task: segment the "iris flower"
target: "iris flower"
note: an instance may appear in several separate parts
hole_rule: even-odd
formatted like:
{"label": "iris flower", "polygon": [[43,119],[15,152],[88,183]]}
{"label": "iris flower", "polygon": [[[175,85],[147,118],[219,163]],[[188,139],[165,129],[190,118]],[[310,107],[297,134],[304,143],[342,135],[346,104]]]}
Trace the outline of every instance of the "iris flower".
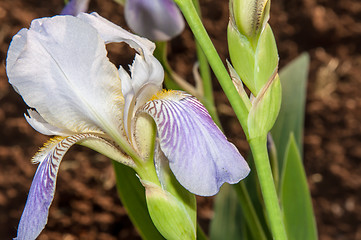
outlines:
{"label": "iris flower", "polygon": [[[157,156],[163,155],[167,158],[170,169],[182,186],[194,194],[207,196],[216,194],[223,183],[236,183],[249,174],[249,167],[234,145],[229,142],[212,120],[204,106],[194,97],[182,91],[161,91],[164,73],[161,65],[152,54],[156,45],[148,40],[132,34],[103,18],[96,13],[90,14],[81,13],[77,17],[69,16],[58,16],[33,20],[29,29],[22,29],[14,36],[9,48],[6,66],[9,81],[30,108],[25,118],[34,129],[45,135],[54,135],[33,158],[33,163],[39,163],[18,228],[18,239],[35,239],[46,225],[49,208],[53,199],[59,165],[64,155],[71,146],[77,143],[91,148],[115,160],[132,167],[139,173],[145,162],[151,158],[159,174],[162,167]],[[124,42],[137,51],[135,58],[129,70],[130,74],[122,67],[117,68],[108,60],[105,44],[113,42]]]}

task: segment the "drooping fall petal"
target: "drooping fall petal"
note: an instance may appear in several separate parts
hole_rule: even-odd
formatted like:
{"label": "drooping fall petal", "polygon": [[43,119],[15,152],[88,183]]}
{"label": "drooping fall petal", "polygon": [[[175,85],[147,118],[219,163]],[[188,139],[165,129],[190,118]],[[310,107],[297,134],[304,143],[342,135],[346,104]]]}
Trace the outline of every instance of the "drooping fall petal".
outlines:
{"label": "drooping fall petal", "polygon": [[115,160],[131,166],[132,162],[128,159],[108,141],[98,136],[91,134],[78,134],[65,138],[57,137],[50,140],[43,147],[33,158],[33,163],[39,163],[39,165],[32,182],[27,201],[18,227],[17,239],[21,240],[26,239],[36,239],[47,223],[49,208],[53,200],[55,191],[58,170],[63,157],[70,147],[76,143],[80,143],[88,146],[92,145],[99,149],[101,147],[103,151],[105,151],[107,156]]}
{"label": "drooping fall petal", "polygon": [[209,196],[216,194],[223,183],[227,182],[232,184],[236,183],[247,176],[250,170],[246,162],[233,144],[229,142],[213,121],[204,106],[194,97],[183,92],[177,91],[172,91],[160,94],[157,98],[147,103],[142,110],[150,115],[156,123],[160,142],[160,147],[169,161],[169,165],[176,178],[187,190],[198,195]]}

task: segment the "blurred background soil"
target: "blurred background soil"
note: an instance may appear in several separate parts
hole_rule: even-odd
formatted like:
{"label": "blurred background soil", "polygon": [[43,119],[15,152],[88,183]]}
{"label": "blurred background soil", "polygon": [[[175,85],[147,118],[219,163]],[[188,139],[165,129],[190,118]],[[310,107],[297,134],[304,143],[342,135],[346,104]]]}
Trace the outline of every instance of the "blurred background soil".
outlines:
{"label": "blurred background soil", "polygon": [[[311,59],[306,115],[304,158],[321,240],[338,239],[361,240],[361,169],[360,165],[361,155],[361,93],[361,2],[357,0],[272,0],[270,22],[278,42],[281,68],[304,51],[310,53]],[[0,239],[9,239],[15,236],[18,222],[21,215],[36,166],[29,163],[31,158],[48,138],[34,131],[26,122],[23,115],[27,107],[8,83],[5,71],[5,62],[7,50],[12,37],[23,27],[29,27],[31,20],[35,18],[57,15],[63,7],[63,0],[0,0]],[[76,145],[70,150],[60,168],[55,198],[50,210],[49,222],[39,239],[140,239],[117,196],[111,162],[106,157]],[[228,21],[228,1],[210,0],[200,0],[205,24],[213,41],[223,60],[228,59],[226,35],[226,28]],[[173,40],[169,48],[169,58],[174,69],[192,82],[191,68],[196,60],[194,43],[190,32],[187,28],[181,36]],[[227,136],[235,143],[242,153],[247,154],[248,146],[241,129],[229,106],[227,101],[219,86],[214,78],[216,102]],[[95,11],[119,25],[127,28],[122,13],[122,7],[110,0],[91,0],[90,11]],[[124,45],[117,44],[109,47],[111,51],[110,58],[117,64],[125,65],[132,62],[132,52]],[[212,216],[212,198],[199,198],[199,219],[206,224]]]}

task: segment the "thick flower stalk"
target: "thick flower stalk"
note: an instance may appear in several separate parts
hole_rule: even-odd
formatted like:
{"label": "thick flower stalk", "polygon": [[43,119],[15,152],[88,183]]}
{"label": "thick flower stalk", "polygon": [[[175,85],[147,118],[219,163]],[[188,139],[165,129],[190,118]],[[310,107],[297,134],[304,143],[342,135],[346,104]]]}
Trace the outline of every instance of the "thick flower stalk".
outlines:
{"label": "thick flower stalk", "polygon": [[[181,91],[161,91],[164,73],[160,64],[152,55],[155,45],[146,39],[133,35],[96,14],[81,14],[76,17],[70,16],[58,16],[33,20],[29,29],[22,29],[15,35],[9,48],[6,66],[9,81],[31,109],[25,117],[29,124],[40,133],[47,135],[56,135],[33,157],[33,162],[39,163],[19,225],[17,239],[35,239],[43,229],[47,221],[49,208],[53,199],[59,165],[66,151],[74,144],[80,144],[91,148],[117,161],[134,168],[146,190],[149,211],[155,224],[162,234],[171,238],[176,236],[164,222],[169,221],[163,217],[176,218],[177,213],[189,217],[190,227],[179,225],[176,233],[188,239],[195,239],[194,216],[190,216],[192,212],[182,199],[190,199],[189,192],[199,195],[208,196],[216,194],[223,183],[236,183],[249,174],[249,167],[233,144],[229,142],[214,123],[205,108],[196,98]],[[121,67],[117,68],[108,60],[105,44],[113,42],[124,42],[137,51],[134,61],[130,68],[130,74]],[[168,202],[174,215],[153,211]],[[181,195],[173,183],[173,177],[186,189]],[[180,222],[173,218],[174,223]]]}
{"label": "thick flower stalk", "polygon": [[[274,125],[280,109],[282,92],[280,81],[278,74],[278,55],[276,43],[271,27],[268,23],[270,7],[270,0],[230,0],[230,19],[228,27],[228,43],[231,61],[234,67],[235,71],[231,68],[232,78],[243,101],[248,106],[249,110],[247,118],[247,127],[248,139],[252,152],[266,208],[268,215],[268,219],[273,237],[280,240],[287,238],[282,218],[274,180],[273,178],[266,145],[268,133]],[[251,96],[249,100],[243,88],[243,82],[251,92]]]}

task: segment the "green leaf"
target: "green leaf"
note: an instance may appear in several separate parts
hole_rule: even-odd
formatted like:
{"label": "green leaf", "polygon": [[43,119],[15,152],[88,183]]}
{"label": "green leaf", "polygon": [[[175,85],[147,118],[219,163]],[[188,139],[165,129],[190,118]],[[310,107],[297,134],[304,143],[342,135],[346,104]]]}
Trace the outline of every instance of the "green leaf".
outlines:
{"label": "green leaf", "polygon": [[291,132],[286,150],[280,192],[280,199],[283,212],[284,221],[287,233],[289,239],[296,240],[310,240],[317,239],[317,232],[310,194],[308,187],[307,180],[299,150],[298,148],[293,134]]}
{"label": "green leaf", "polygon": [[[213,240],[236,239],[245,239],[242,237],[245,230],[245,228],[241,228],[240,226],[243,221],[240,206],[235,192],[229,184],[225,184],[221,189],[217,196],[215,203],[214,210],[215,214],[212,220],[210,230],[210,238]],[[245,227],[245,224],[242,225]]]}
{"label": "green leaf", "polygon": [[160,240],[164,239],[155,227],[149,215],[146,203],[144,186],[143,187],[138,179],[134,170],[128,167],[117,162],[113,161],[116,177],[117,187],[119,196],[124,206],[127,210],[129,216],[131,220],[138,230],[142,238],[146,240]]}
{"label": "green leaf", "polygon": [[[271,131],[273,139],[277,148],[278,159],[280,168],[282,167],[284,156],[290,133],[293,132],[295,136],[296,143],[301,153],[303,148],[302,146],[303,134],[306,89],[309,65],[309,55],[306,53],[303,54],[283,68],[280,72],[280,76],[282,88],[282,99],[281,108],[276,122]],[[280,169],[280,173],[283,171]]]}

